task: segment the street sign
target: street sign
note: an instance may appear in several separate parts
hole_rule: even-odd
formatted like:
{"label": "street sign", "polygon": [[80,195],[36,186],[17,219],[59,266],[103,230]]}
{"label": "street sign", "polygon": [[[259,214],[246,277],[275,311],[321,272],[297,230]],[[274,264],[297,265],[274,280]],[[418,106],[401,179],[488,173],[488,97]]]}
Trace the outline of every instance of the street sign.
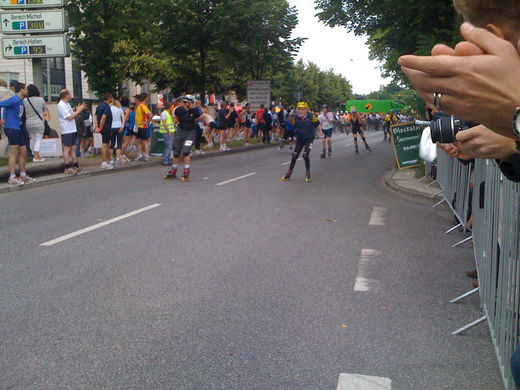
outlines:
{"label": "street sign", "polygon": [[249,81],[247,88],[247,99],[249,104],[250,102],[252,110],[257,110],[263,103],[265,107],[269,107],[271,102],[271,81]]}
{"label": "street sign", "polygon": [[418,125],[413,122],[391,126],[392,140],[393,142],[396,159],[399,169],[411,168],[420,165],[419,150],[420,141],[422,133],[425,127],[424,125]]}
{"label": "street sign", "polygon": [[22,34],[62,32],[68,29],[68,15],[66,11],[62,10],[52,10],[48,11],[18,12],[0,12],[1,32],[5,34]]}
{"label": "street sign", "polygon": [[63,7],[67,5],[67,0],[0,0],[0,8],[7,9],[17,9],[40,8],[54,8]]}
{"label": "street sign", "polygon": [[70,55],[70,45],[65,35],[55,35],[53,36],[44,36],[16,37],[2,38],[2,53],[4,58],[9,59],[13,59],[47,57],[64,57]]}

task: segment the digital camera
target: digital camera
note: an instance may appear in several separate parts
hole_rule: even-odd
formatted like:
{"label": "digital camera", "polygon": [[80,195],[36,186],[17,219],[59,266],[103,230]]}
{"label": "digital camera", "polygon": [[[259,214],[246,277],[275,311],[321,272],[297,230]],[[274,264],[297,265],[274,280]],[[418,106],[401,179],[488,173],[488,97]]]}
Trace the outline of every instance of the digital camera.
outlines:
{"label": "digital camera", "polygon": [[456,142],[456,134],[461,131],[477,126],[477,124],[459,119],[453,116],[448,115],[444,114],[440,114],[435,117],[430,126],[431,132],[431,137],[433,142],[435,143],[439,142],[444,144]]}

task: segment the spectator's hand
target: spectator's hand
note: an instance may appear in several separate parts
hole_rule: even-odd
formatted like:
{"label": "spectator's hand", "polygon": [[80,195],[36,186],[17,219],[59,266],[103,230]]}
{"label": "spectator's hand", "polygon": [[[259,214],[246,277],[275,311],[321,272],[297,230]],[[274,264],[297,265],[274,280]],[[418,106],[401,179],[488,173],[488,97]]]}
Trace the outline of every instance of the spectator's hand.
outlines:
{"label": "spectator's hand", "polygon": [[[461,33],[469,42],[460,44],[452,53],[447,46],[436,46],[433,53],[440,54],[432,57],[404,56],[398,59],[402,69],[425,102],[432,106],[434,92],[442,93],[441,109],[446,112],[474,122],[480,123],[506,136],[513,137],[512,126],[513,113],[516,107],[520,106],[520,57],[516,48],[510,43],[481,28],[477,28],[466,22],[461,28]],[[458,52],[465,57],[457,56]]]}
{"label": "spectator's hand", "polygon": [[0,126],[4,126],[5,124],[5,119],[0,119]]}
{"label": "spectator's hand", "polygon": [[491,159],[505,159],[518,152],[516,148],[516,143],[513,139],[502,136],[490,130],[484,126],[480,125],[473,128],[458,132],[456,136],[457,141],[456,145],[462,155],[470,155],[474,158]]}
{"label": "spectator's hand", "polygon": [[475,156],[467,154],[463,154],[458,147],[458,143],[451,144],[447,144],[437,143],[438,147],[443,150],[450,156],[454,158],[456,158],[464,160],[470,160],[475,158]]}
{"label": "spectator's hand", "polygon": [[122,127],[119,129],[119,133],[123,133],[124,131],[124,127]]}
{"label": "spectator's hand", "polygon": [[174,134],[170,132],[169,134],[169,138],[172,139],[173,139]]}

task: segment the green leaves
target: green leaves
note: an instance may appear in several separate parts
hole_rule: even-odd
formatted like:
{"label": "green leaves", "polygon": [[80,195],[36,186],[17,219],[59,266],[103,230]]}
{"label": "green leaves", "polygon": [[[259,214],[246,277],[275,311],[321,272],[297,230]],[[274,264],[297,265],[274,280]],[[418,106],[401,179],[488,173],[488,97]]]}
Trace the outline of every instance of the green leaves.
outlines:
{"label": "green leaves", "polygon": [[404,81],[397,60],[400,56],[406,54],[426,54],[430,52],[435,43],[443,42],[448,43],[452,42],[455,34],[455,13],[450,0],[422,0],[414,1],[392,0],[315,0],[319,18],[329,26],[343,26],[358,35],[367,35],[372,58],[383,62],[384,76],[392,77],[396,80]]}

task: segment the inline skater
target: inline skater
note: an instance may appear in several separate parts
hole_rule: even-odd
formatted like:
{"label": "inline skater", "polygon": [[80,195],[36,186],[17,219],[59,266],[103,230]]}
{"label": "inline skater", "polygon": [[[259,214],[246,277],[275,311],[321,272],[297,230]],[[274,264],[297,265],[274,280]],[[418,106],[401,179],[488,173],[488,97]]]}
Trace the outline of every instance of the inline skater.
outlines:
{"label": "inline skater", "polygon": [[174,110],[174,114],[178,122],[178,130],[174,132],[173,143],[173,163],[172,168],[163,179],[176,178],[177,171],[181,153],[183,154],[184,164],[184,169],[181,181],[186,182],[190,180],[190,172],[191,150],[195,139],[197,123],[203,120],[204,116],[199,108],[195,107],[195,98],[191,95],[186,95],[183,99],[183,105],[178,107]]}
{"label": "inline skater", "polygon": [[302,152],[303,150],[303,158],[305,162],[306,170],[306,175],[305,182],[310,183],[310,154],[315,137],[316,128],[319,126],[319,121],[317,117],[309,112],[309,105],[305,102],[299,102],[297,105],[297,113],[290,119],[295,128],[296,138],[296,144],[289,169],[286,174],[282,177],[282,181],[286,181],[290,180],[294,168],[297,160]]}
{"label": "inline skater", "polygon": [[328,105],[324,104],[322,108],[322,112],[318,117],[320,124],[319,126],[322,137],[322,152],[320,158],[324,159],[326,155],[326,146],[328,143],[328,155],[330,159],[332,151],[332,141],[331,139],[334,126],[334,115],[328,111]]}
{"label": "inline skater", "polygon": [[366,151],[372,152],[372,150],[369,146],[366,140],[364,133],[362,129],[362,120],[355,107],[352,111],[350,124],[354,139],[355,153],[358,154],[359,152],[357,136],[360,135],[365,145]]}

